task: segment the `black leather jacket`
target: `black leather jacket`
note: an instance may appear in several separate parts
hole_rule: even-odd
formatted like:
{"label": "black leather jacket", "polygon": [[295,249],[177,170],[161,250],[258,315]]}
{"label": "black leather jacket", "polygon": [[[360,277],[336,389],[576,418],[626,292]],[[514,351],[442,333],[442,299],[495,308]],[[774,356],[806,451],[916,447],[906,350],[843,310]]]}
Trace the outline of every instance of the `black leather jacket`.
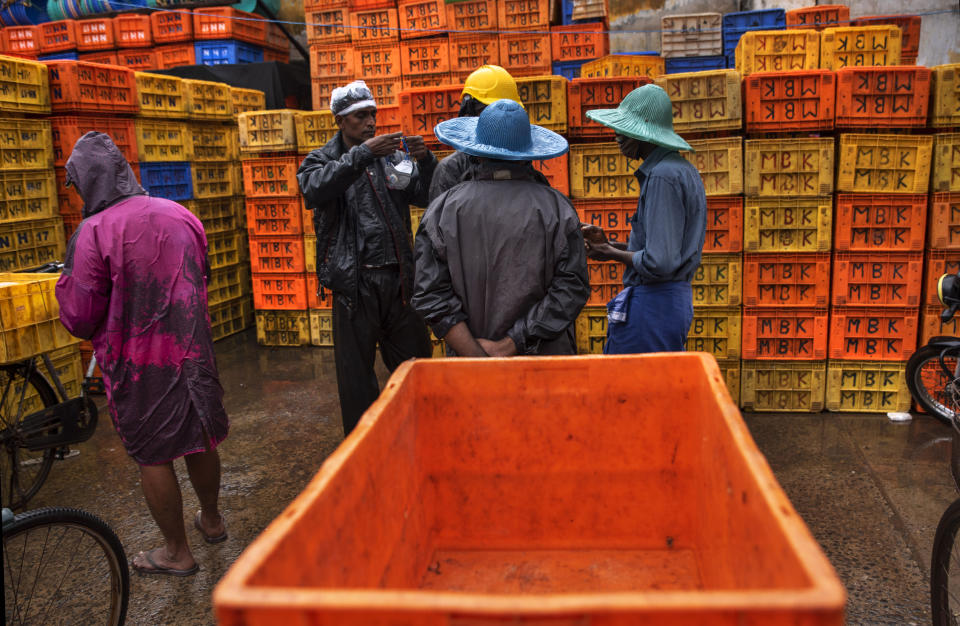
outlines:
{"label": "black leather jacket", "polygon": [[[358,203],[381,214],[392,232],[399,263],[405,302],[412,296],[414,267],[411,245],[409,204],[427,206],[429,184],[438,160],[432,155],[418,163],[419,174],[405,190],[390,190],[384,185],[384,171],[381,162],[363,144],[347,150],[338,132],[326,145],[313,151],[305,158],[297,172],[298,183],[307,208],[312,210],[317,239],[316,250],[316,264],[319,284],[346,299],[348,308],[353,309],[358,301]],[[366,175],[367,168],[375,168],[376,196]]]}

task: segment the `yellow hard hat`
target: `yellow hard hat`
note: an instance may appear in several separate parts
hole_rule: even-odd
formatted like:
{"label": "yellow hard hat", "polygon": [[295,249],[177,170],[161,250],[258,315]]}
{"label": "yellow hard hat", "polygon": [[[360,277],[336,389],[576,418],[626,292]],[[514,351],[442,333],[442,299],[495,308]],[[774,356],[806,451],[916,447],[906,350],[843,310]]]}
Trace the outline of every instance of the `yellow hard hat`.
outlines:
{"label": "yellow hard hat", "polygon": [[461,95],[467,94],[486,105],[501,99],[509,99],[523,106],[514,79],[504,68],[494,65],[483,65],[469,75],[465,82],[464,88]]}

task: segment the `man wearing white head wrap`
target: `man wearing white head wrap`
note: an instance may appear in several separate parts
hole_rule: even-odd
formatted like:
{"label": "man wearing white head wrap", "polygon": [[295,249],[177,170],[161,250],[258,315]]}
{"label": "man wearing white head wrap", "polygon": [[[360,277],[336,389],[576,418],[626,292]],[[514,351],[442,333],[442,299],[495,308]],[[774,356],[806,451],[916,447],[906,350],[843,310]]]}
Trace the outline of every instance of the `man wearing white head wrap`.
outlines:
{"label": "man wearing white head wrap", "polygon": [[[308,154],[296,174],[307,207],[313,210],[317,242],[317,272],[321,290],[328,289],[333,292],[334,349],[344,433],[348,435],[380,391],[374,368],[377,345],[388,369],[392,371],[405,359],[431,356],[431,347],[425,324],[408,303],[413,291],[414,265],[411,242],[409,204],[426,206],[430,183],[437,161],[419,136],[403,137],[402,132],[376,136],[377,104],[363,80],[334,89],[329,105],[340,131],[326,145]],[[395,169],[393,164],[406,158],[401,149],[406,147],[417,166],[401,162]],[[404,176],[388,179],[387,174],[399,171],[404,167]]]}

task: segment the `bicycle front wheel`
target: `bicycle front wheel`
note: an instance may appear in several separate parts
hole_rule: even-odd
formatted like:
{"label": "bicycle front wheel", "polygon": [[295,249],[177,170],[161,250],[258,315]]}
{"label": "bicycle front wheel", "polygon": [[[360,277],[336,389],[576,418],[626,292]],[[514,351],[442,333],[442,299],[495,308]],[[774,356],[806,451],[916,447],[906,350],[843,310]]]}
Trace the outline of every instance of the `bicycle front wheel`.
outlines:
{"label": "bicycle front wheel", "polygon": [[956,371],[958,350],[949,350],[943,356],[943,365],[941,361],[942,348],[927,345],[917,350],[909,360],[906,369],[907,385],[912,396],[926,412],[946,424],[951,424],[960,409],[960,388],[953,380],[953,374],[948,376],[943,367],[944,365],[952,372]]}
{"label": "bicycle front wheel", "polygon": [[34,369],[18,365],[0,368],[0,396],[4,400],[0,410],[0,425],[2,429],[3,449],[0,453],[0,493],[3,508],[21,509],[38,491],[48,475],[54,460],[54,449],[32,451],[27,448],[20,432],[20,426],[24,417],[34,411],[57,404],[58,400],[55,392],[44,376]]}
{"label": "bicycle front wheel", "polygon": [[125,553],[117,536],[107,524],[95,516],[81,510],[57,507],[31,511],[16,516],[11,523],[3,527],[3,553],[5,612],[6,624],[70,623],[119,625],[124,623],[129,595],[129,573]]}

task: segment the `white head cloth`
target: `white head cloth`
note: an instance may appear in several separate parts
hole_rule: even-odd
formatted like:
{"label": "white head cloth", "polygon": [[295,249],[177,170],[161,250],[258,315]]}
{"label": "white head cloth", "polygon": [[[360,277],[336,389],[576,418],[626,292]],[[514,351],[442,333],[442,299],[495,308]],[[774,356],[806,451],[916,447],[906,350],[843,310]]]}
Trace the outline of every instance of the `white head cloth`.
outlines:
{"label": "white head cloth", "polygon": [[376,108],[376,103],[371,92],[363,80],[357,80],[343,87],[336,87],[331,94],[330,109],[333,114],[342,116],[363,108],[371,107]]}

